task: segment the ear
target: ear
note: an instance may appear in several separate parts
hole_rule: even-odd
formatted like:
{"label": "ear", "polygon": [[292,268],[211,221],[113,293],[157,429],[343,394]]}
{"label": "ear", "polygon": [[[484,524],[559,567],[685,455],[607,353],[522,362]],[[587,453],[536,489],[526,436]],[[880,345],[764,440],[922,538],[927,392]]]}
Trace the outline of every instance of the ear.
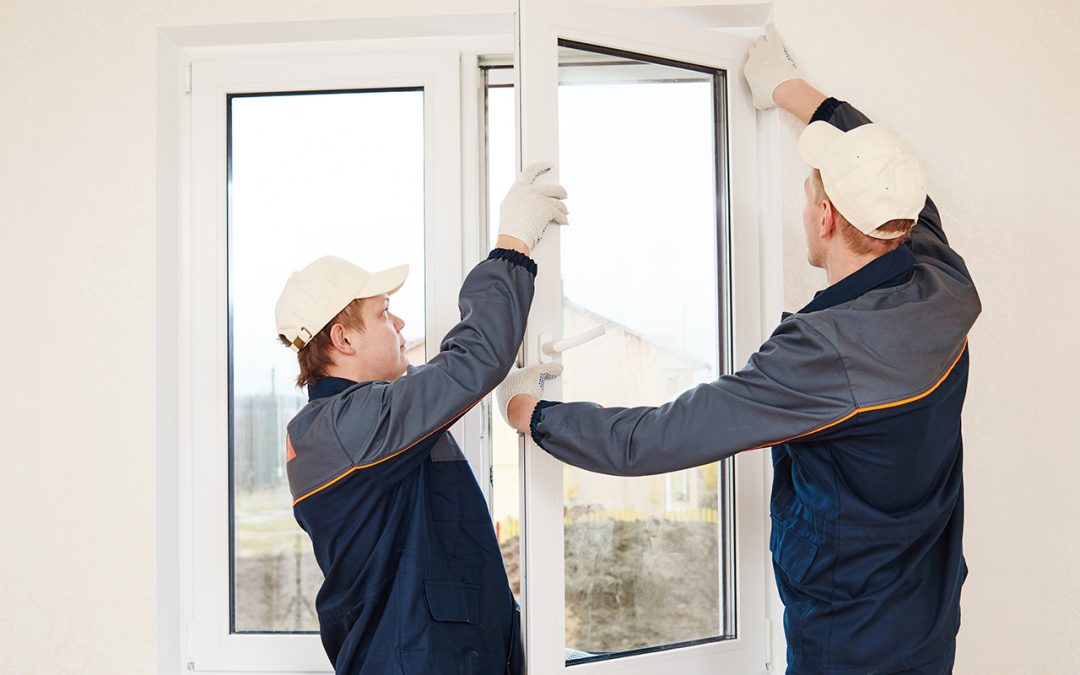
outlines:
{"label": "ear", "polygon": [[821,209],[819,216],[819,236],[823,239],[827,239],[835,233],[836,229],[835,212],[834,207],[830,200],[827,198],[822,200]]}
{"label": "ear", "polygon": [[356,347],[351,342],[345,332],[344,326],[340,323],[336,323],[331,327],[330,334],[330,339],[334,349],[348,355],[354,355],[356,352]]}

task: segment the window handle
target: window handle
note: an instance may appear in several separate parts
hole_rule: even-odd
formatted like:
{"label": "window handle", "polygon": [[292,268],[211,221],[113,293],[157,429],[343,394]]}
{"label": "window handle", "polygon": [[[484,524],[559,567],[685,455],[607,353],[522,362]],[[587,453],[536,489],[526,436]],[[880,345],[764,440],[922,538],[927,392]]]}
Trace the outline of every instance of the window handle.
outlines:
{"label": "window handle", "polygon": [[571,337],[556,341],[551,341],[549,333],[541,332],[540,337],[540,362],[545,363],[551,362],[555,355],[576,347],[600,337],[605,334],[606,329],[602,324],[591,329]]}

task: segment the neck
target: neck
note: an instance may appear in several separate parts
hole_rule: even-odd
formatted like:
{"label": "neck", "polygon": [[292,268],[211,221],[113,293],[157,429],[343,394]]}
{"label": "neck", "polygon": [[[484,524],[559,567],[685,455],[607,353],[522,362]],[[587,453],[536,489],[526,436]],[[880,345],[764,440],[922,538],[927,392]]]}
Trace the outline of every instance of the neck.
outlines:
{"label": "neck", "polygon": [[356,369],[352,369],[343,367],[334,364],[327,367],[325,374],[326,376],[346,379],[356,382],[362,382],[372,378],[365,378],[362,373],[356,372]]}
{"label": "neck", "polygon": [[824,267],[827,275],[829,285],[832,285],[852,274],[871,262],[881,256],[873,254],[858,255],[854,254],[842,254],[831,259],[827,260]]}

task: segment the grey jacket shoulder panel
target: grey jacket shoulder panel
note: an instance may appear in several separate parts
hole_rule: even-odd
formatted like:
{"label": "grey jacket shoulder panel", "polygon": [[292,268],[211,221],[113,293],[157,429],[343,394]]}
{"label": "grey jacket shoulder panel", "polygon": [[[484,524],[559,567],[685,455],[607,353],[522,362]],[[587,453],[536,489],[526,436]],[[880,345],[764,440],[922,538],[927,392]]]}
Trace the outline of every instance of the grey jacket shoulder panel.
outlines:
{"label": "grey jacket shoulder panel", "polygon": [[950,369],[965,347],[968,332],[981,311],[981,304],[973,285],[967,277],[932,261],[921,260],[916,263],[912,279],[902,286],[866,292],[854,301],[809,314],[797,316],[823,335],[839,350],[857,408],[895,403],[924,393],[933,387]]}
{"label": "grey jacket shoulder panel", "polygon": [[[412,368],[395,382],[362,382],[333,396],[312,401],[289,423],[289,441],[296,455],[286,464],[293,497],[297,502],[354,471],[370,468],[401,456],[413,464],[427,458],[427,452],[407,453],[418,446],[430,451],[448,427],[501,383],[513,364],[522,339],[534,289],[535,265],[525,256],[494,256],[479,264],[467,277],[458,296],[462,319],[443,339],[439,353],[424,365]],[[390,479],[409,468],[407,464],[395,470]]]}
{"label": "grey jacket shoulder panel", "polygon": [[[296,414],[287,426],[287,441],[289,452],[286,468],[291,488],[294,487],[294,476],[304,476],[310,485],[322,485],[335,479],[350,465],[349,458],[340,443],[327,441],[336,438],[333,416],[330,412],[332,399],[320,399],[310,402]],[[309,439],[321,439],[318,451],[307,451]],[[293,500],[300,498],[309,485],[292,491]],[[303,448],[304,452],[296,452],[297,447]]]}

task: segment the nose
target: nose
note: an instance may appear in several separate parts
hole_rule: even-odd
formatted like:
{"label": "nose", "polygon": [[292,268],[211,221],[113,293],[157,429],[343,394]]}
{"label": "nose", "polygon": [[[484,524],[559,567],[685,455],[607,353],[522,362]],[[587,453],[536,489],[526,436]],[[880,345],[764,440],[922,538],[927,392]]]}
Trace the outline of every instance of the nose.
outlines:
{"label": "nose", "polygon": [[403,328],[406,322],[399,317],[397,315],[391,314],[396,329],[399,333]]}

